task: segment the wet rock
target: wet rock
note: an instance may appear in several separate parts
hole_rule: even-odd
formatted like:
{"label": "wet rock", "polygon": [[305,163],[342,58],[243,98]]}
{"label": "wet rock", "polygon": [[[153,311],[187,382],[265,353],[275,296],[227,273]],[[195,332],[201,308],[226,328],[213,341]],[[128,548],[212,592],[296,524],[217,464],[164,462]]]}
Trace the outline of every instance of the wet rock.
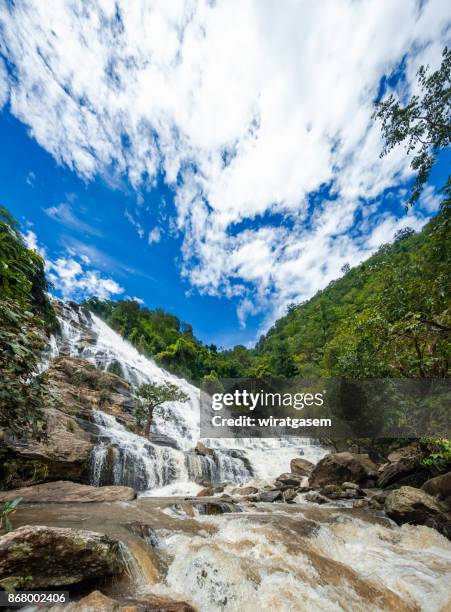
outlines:
{"label": "wet rock", "polygon": [[421,449],[418,445],[412,444],[390,453],[388,457],[388,463],[384,464],[379,470],[377,485],[380,488],[392,488],[405,485],[408,486],[419,487],[429,478],[430,474],[429,470],[420,463],[423,456]]}
{"label": "wet rock", "polygon": [[177,450],[180,449],[178,442],[173,438],[164,434],[158,433],[151,433],[149,436],[149,441],[157,445],[169,447],[173,448]]}
{"label": "wet rock", "polygon": [[289,503],[293,502],[297,496],[298,492],[296,489],[288,489],[283,492],[283,500],[284,502]]}
{"label": "wet rock", "polygon": [[272,490],[268,491],[263,491],[260,493],[258,498],[260,502],[273,502],[278,501],[282,499],[282,492],[279,490]]}
{"label": "wet rock", "polygon": [[105,595],[99,591],[94,591],[78,601],[67,604],[63,606],[58,605],[50,608],[51,612],[92,612],[195,612],[194,608],[185,602],[176,601],[163,597],[149,594],[142,598],[130,598],[126,597],[118,599],[114,599]]}
{"label": "wet rock", "polygon": [[300,486],[304,477],[301,475],[288,473],[284,473],[277,477],[276,482],[276,486],[280,485],[291,486],[289,487],[296,486]]}
{"label": "wet rock", "polygon": [[313,487],[320,487],[329,484],[342,484],[343,482],[360,483],[367,483],[377,478],[377,466],[369,459],[368,455],[344,452],[330,454],[321,459],[312,472],[309,479],[309,485]]}
{"label": "wet rock", "polygon": [[211,456],[214,454],[212,449],[209,448],[205,445],[202,442],[198,441],[195,448],[195,452],[199,455],[204,456]]}
{"label": "wet rock", "polygon": [[85,580],[94,580],[122,573],[124,568],[119,543],[102,534],[88,531],[63,528],[36,526],[24,526],[0,537],[0,580],[9,579],[19,576],[28,576],[27,589],[48,588],[75,584]]}
{"label": "wet rock", "polygon": [[423,484],[422,489],[430,495],[436,496],[440,500],[444,501],[448,506],[451,506],[451,471],[441,475],[430,479]]}
{"label": "wet rock", "polygon": [[321,504],[328,503],[330,500],[326,497],[317,492],[309,492],[305,497],[306,500],[310,502]]}
{"label": "wet rock", "polygon": [[213,487],[205,487],[197,493],[196,497],[209,497],[214,495],[214,491]]}
{"label": "wet rock", "polygon": [[121,486],[113,486],[97,487],[75,483],[70,481],[56,481],[17,489],[5,492],[0,492],[0,501],[6,501],[21,497],[23,503],[79,503],[102,502],[129,501],[136,498],[136,492],[131,487]]}
{"label": "wet rock", "polygon": [[201,503],[199,502],[194,502],[193,507],[199,514],[204,515],[217,515],[226,513],[239,512],[243,512],[240,506],[231,502],[212,502],[210,501]]}
{"label": "wet rock", "polygon": [[290,469],[292,473],[301,475],[302,476],[309,476],[316,465],[307,460],[303,458],[293,458],[290,463]]}
{"label": "wet rock", "polygon": [[240,495],[245,496],[252,495],[258,493],[258,488],[257,488],[253,486],[246,486],[242,487],[239,487],[235,488],[231,491],[232,495]]}
{"label": "wet rock", "polygon": [[359,497],[363,497],[363,492],[358,485],[354,485],[351,487],[344,486],[351,483],[345,483],[341,486],[337,485],[327,485],[321,488],[319,492],[322,495],[334,500],[343,499],[354,499]]}
{"label": "wet rock", "polygon": [[423,490],[408,486],[404,486],[389,492],[385,500],[385,510],[388,516],[394,520],[398,524],[410,523],[418,525],[425,525],[434,528],[451,540],[451,517],[444,506]]}

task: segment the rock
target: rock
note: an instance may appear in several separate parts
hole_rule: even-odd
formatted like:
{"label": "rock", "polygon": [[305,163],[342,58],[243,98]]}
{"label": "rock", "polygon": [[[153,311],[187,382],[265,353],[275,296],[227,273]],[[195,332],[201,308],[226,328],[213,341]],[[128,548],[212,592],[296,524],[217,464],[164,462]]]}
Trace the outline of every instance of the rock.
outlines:
{"label": "rock", "polygon": [[148,594],[144,597],[139,599],[126,597],[118,599],[113,599],[103,594],[99,591],[95,591],[79,600],[68,604],[53,606],[49,609],[52,612],[58,612],[62,611],[67,612],[195,612],[194,608],[185,602],[175,601],[164,597]]}
{"label": "rock", "polygon": [[191,505],[197,510],[198,514],[205,515],[217,515],[227,513],[238,512],[242,511],[241,507],[236,504],[232,502],[221,501],[215,502],[209,501],[207,502],[195,502]]}
{"label": "rock", "polygon": [[256,487],[252,486],[246,486],[242,487],[239,487],[235,488],[231,491],[232,495],[238,495],[245,496],[252,495],[258,493],[258,489]]}
{"label": "rock", "polygon": [[424,483],[422,487],[423,490],[430,495],[436,496],[439,500],[443,500],[448,506],[451,506],[451,472],[432,478]]}
{"label": "rock", "polygon": [[358,499],[353,502],[353,508],[364,508],[368,507],[370,503],[368,500],[364,499]]}
{"label": "rock", "polygon": [[288,489],[283,492],[283,501],[287,503],[289,503],[293,502],[296,497],[298,493],[298,491],[294,489]]}
{"label": "rock", "polygon": [[259,495],[259,501],[264,502],[274,502],[282,499],[282,492],[279,490],[271,490],[269,491],[262,491]]}
{"label": "rock", "polygon": [[419,487],[429,478],[430,474],[429,470],[419,462],[423,455],[419,446],[415,444],[411,444],[390,453],[388,457],[389,462],[380,467],[377,483],[378,488],[392,488],[406,485],[408,486]]}
{"label": "rock", "polygon": [[313,469],[314,469],[315,465],[309,461],[303,458],[293,458],[290,463],[290,468],[291,472],[295,474],[299,474],[303,476],[309,476]]}
{"label": "rock", "polygon": [[209,497],[214,495],[214,491],[213,487],[205,487],[197,493],[196,497]]}
{"label": "rock", "polygon": [[325,496],[331,499],[340,499],[344,494],[344,492],[342,488],[338,485],[331,484],[325,486],[321,488],[319,492],[321,496],[322,495]]}
{"label": "rock", "polygon": [[451,539],[451,526],[450,515],[446,513],[446,508],[423,490],[408,486],[404,486],[400,488],[389,492],[385,499],[385,510],[388,516],[394,520],[397,524],[411,523],[419,525],[425,525],[434,528],[447,537]]}
{"label": "rock", "polygon": [[13,579],[18,576],[31,576],[27,583],[27,589],[50,588],[75,584],[85,580],[94,580],[122,573],[124,568],[119,543],[105,535],[88,531],[63,528],[36,526],[23,526],[0,537],[0,579]]}
{"label": "rock", "polygon": [[131,487],[123,486],[113,486],[97,487],[75,483],[70,481],[56,481],[17,489],[10,491],[0,492],[0,501],[6,501],[21,497],[23,503],[79,503],[102,502],[129,501],[136,498],[136,492]]}
{"label": "rock", "polygon": [[315,503],[322,504],[329,502],[330,500],[326,497],[317,492],[310,492],[304,497],[307,501]]}
{"label": "rock", "polygon": [[345,489],[349,489],[358,491],[362,491],[361,490],[358,484],[351,482],[344,482],[343,481],[342,486]]}
{"label": "rock", "polygon": [[195,452],[198,454],[202,456],[212,456],[213,454],[213,450],[209,448],[205,445],[202,442],[198,441],[195,448]]}
{"label": "rock", "polygon": [[343,482],[362,483],[366,483],[377,478],[377,467],[369,458],[367,454],[357,454],[345,452],[330,454],[321,459],[315,467],[312,472],[309,479],[309,485],[313,487],[320,487],[329,484],[342,484]]}
{"label": "rock", "polygon": [[278,486],[278,484],[292,486],[300,486],[301,483],[304,477],[301,475],[288,473],[284,473],[277,477],[276,482]]}

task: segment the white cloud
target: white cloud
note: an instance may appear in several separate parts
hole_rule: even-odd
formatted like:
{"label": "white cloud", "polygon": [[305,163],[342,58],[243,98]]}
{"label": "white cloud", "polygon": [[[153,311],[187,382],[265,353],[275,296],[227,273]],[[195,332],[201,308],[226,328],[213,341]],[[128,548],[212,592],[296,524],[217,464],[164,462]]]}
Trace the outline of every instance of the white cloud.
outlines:
{"label": "white cloud", "polygon": [[441,203],[443,199],[435,190],[431,185],[427,185],[423,191],[419,203],[420,207],[429,213],[433,213],[437,212]]}
{"label": "white cloud", "polygon": [[126,209],[124,214],[127,219],[136,229],[138,235],[141,240],[144,236],[144,230],[140,223],[136,220],[134,218],[131,213],[127,210]]}
{"label": "white cloud", "polygon": [[[3,53],[15,67],[17,77],[11,85],[10,101],[13,114],[29,125],[35,139],[61,161],[88,179],[100,173],[112,183],[125,174],[135,187],[152,187],[160,175],[176,191],[177,227],[183,234],[183,275],[202,292],[241,297],[240,320],[264,307],[275,316],[290,301],[304,299],[337,275],[344,262],[353,264],[369,254],[395,228],[408,222],[379,214],[372,200],[410,176],[410,169],[401,149],[380,160],[380,128],[370,119],[381,76],[391,73],[406,56],[406,78],[402,85],[404,94],[415,90],[415,71],[423,61],[438,66],[449,22],[449,5],[445,0],[394,2],[390,0],[294,1],[227,0],[121,1],[92,0],[88,8],[68,0],[52,3],[31,0],[12,5],[2,0]],[[331,185],[331,200],[320,203],[309,213],[309,197],[326,184]],[[408,224],[417,227],[423,222],[421,214],[410,214]],[[129,212],[127,216],[142,238],[143,226]],[[423,210],[430,213],[434,205],[424,200]]]}
{"label": "white cloud", "polygon": [[59,205],[50,207],[43,210],[49,217],[62,224],[83,233],[98,236],[102,235],[98,229],[78,218],[74,213],[71,207],[68,203],[60,203]]}
{"label": "white cloud", "polygon": [[63,297],[79,300],[94,295],[102,299],[108,299],[115,295],[123,294],[124,290],[114,279],[105,276],[97,270],[89,267],[90,261],[88,257],[82,255],[72,256],[68,253],[64,256],[52,261],[44,247],[40,246],[36,234],[29,229],[24,236],[24,240],[28,248],[35,250],[44,258],[47,276],[54,287],[61,292]]}
{"label": "white cloud", "polygon": [[161,232],[159,228],[155,227],[149,232],[148,237],[148,244],[159,243],[161,239]]}

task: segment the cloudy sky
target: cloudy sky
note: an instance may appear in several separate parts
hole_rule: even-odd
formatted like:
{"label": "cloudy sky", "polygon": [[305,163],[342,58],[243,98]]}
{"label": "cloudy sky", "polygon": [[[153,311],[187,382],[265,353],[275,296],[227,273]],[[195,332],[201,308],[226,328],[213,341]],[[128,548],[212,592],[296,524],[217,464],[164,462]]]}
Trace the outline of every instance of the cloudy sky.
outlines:
{"label": "cloudy sky", "polygon": [[161,306],[193,324],[200,338],[223,345],[250,342],[286,309],[287,303],[303,301],[338,276],[343,265],[359,263],[406,225],[419,229],[436,210],[445,167],[439,164],[419,204],[407,214],[403,206],[412,174],[402,149],[380,160],[380,128],[371,118],[375,98],[394,89],[402,99],[415,91],[417,66],[427,63],[436,69],[450,34],[449,3],[445,0],[329,0],[217,0],[15,0],[0,0],[0,199],[20,220],[29,241],[47,255],[49,276],[59,294],[77,299],[95,293],[103,297],[137,297],[150,307]]}

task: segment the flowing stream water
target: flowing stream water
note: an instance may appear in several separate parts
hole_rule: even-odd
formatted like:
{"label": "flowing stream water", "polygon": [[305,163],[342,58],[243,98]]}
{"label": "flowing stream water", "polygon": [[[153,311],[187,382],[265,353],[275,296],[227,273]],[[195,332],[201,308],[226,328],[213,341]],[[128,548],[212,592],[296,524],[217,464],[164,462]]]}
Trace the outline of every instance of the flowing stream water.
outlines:
{"label": "flowing stream water", "polygon": [[[162,442],[149,441],[128,431],[115,417],[99,410],[92,413],[98,432],[92,459],[92,483],[97,485],[110,483],[131,485],[141,493],[135,502],[107,504],[83,504],[45,506],[19,510],[17,520],[23,524],[43,524],[86,528],[104,532],[123,541],[129,552],[134,596],[151,592],[187,601],[202,612],[252,612],[256,609],[283,612],[350,611],[443,612],[451,610],[451,543],[433,529],[406,525],[401,528],[382,515],[352,508],[326,507],[302,501],[295,504],[242,504],[229,513],[218,516],[205,515],[203,502],[185,499],[200,489],[199,481],[240,483],[269,480],[289,470],[290,459],[300,455],[316,463],[326,453],[317,443],[307,440],[202,440],[213,452],[204,457],[193,451],[199,438],[199,409],[198,390],[187,382],[173,376],[142,355],[98,318],[70,303],[58,302],[63,335],[52,343],[50,358],[62,353],[83,358],[106,370],[113,364],[131,384],[169,380],[179,385],[190,397],[189,403],[168,403],[155,413],[152,431]],[[130,527],[140,525],[140,537]]]}

